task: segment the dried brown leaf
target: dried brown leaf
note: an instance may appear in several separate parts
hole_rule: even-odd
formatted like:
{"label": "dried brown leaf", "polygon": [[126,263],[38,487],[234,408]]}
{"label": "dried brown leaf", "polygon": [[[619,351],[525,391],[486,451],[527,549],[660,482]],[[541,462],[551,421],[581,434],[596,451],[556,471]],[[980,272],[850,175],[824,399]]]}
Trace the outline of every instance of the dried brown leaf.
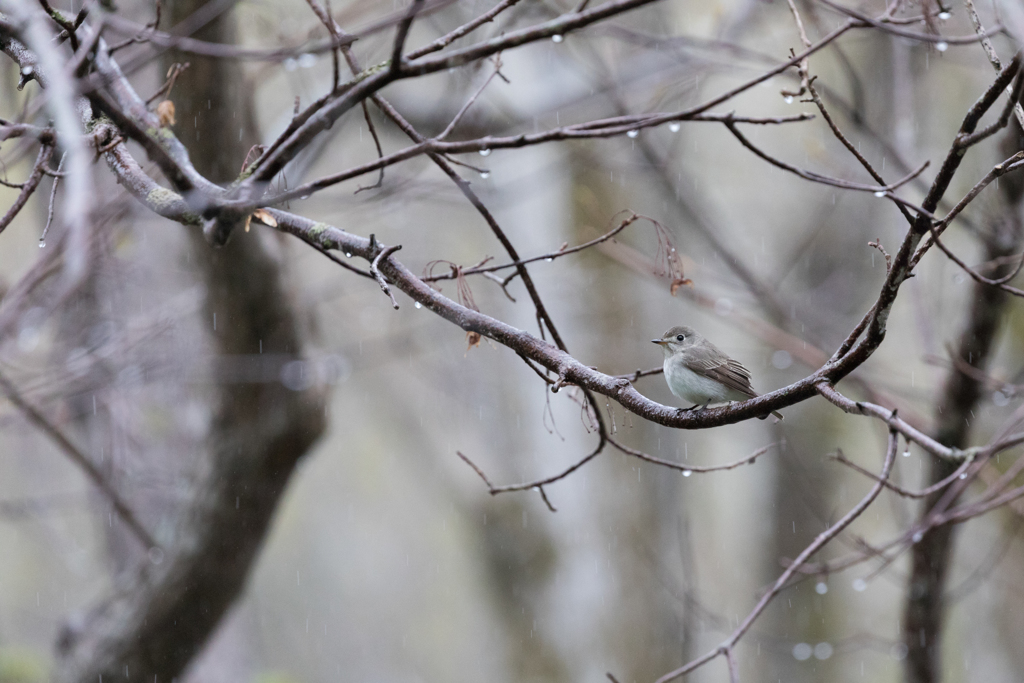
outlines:
{"label": "dried brown leaf", "polygon": [[276,220],[269,212],[264,209],[257,209],[253,212],[252,217],[271,227],[278,227],[278,224]]}
{"label": "dried brown leaf", "polygon": [[673,280],[670,286],[670,292],[672,296],[675,296],[678,290],[683,286],[692,286],[692,280],[685,278],[680,277]]}
{"label": "dried brown leaf", "polygon": [[162,100],[157,106],[156,110],[160,123],[161,127],[167,127],[175,125],[175,104],[170,100]]}

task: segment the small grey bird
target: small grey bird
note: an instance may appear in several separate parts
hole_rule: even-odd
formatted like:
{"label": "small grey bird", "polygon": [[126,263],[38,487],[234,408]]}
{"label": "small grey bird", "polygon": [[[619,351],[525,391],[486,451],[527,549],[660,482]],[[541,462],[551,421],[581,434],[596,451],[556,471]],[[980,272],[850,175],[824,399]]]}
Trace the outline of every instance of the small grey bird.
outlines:
{"label": "small grey bird", "polygon": [[[740,363],[732,359],[691,328],[684,326],[677,326],[667,330],[660,339],[652,339],[653,343],[660,345],[664,353],[663,369],[666,381],[672,393],[677,397],[694,403],[694,407],[706,407],[710,404],[745,400],[759,396],[751,386],[751,374]],[[780,420],[784,417],[777,411],[772,411],[772,415]],[[765,419],[767,414],[759,417]]]}

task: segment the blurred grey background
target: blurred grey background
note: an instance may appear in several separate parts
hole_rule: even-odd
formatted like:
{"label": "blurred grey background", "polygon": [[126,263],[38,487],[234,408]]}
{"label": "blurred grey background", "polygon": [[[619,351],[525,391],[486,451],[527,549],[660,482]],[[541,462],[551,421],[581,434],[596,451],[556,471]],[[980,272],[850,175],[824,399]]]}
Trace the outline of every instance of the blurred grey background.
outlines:
{"label": "blurred grey background", "polygon": [[[497,484],[531,481],[559,472],[589,452],[596,439],[568,391],[553,395],[512,352],[487,341],[469,350],[463,332],[401,296],[395,312],[375,283],[353,276],[294,239],[256,225],[235,240],[264,240],[286,269],[288,290],[307,336],[310,377],[327,392],[328,429],[294,475],[244,593],[186,677],[189,682],[236,681],[482,681],[649,681],[716,646],[743,619],[789,559],[861,498],[871,481],[828,458],[835,450],[877,472],[886,443],[884,428],[813,399],[785,410],[785,422],[757,421],[695,433],[661,428],[601,402],[623,442],[659,457],[700,465],[725,464],[775,444],[755,465],[689,477],[608,451],[573,475],[546,488],[556,514],[533,492],[492,495],[455,452],[467,454]],[[886,269],[871,240],[895,250],[907,227],[891,202],[805,182],[754,157],[718,124],[691,122],[620,137],[459,156],[487,173],[460,167],[524,257],[587,241],[609,229],[626,208],[666,225],[694,284],[674,296],[653,267],[658,243],[651,225],[638,221],[614,243],[530,269],[571,353],[613,375],[661,366],[661,354],[648,340],[675,324],[691,324],[750,369],[760,392],[783,386],[811,372],[816,353],[830,354],[873,301]],[[0,344],[0,363],[29,398],[67,428],[135,505],[159,538],[166,538],[201,466],[217,382],[282,381],[277,367],[213,359],[202,284],[182,226],[154,217],[124,194],[99,164],[103,208],[91,285],[71,301],[56,302],[45,277]],[[502,54],[502,72],[473,106],[454,137],[531,132],[590,118],[686,108],[778,64],[801,42],[784,2],[661,2],[599,27]],[[0,682],[47,680],[60,625],[104,596],[133,553],[101,497],[55,447],[7,403],[0,405]],[[809,61],[834,118],[865,155],[892,180],[932,158],[929,179],[969,106],[990,82],[993,72],[978,45],[931,46],[859,30]],[[778,597],[738,647],[742,681],[896,681],[906,652],[899,635],[908,559],[902,556],[879,572],[878,562],[807,580]],[[943,663],[946,682],[1024,680],[1021,516],[1003,509],[962,526],[957,535]],[[437,258],[467,266],[504,253],[479,216],[427,158],[387,168],[381,188],[352,194],[365,177],[291,204],[292,211],[404,248],[398,255],[415,272]],[[896,305],[885,344],[855,377],[927,427],[972,290],[966,277],[936,251],[925,258]],[[289,123],[296,97],[308,104],[330,87],[331,59],[322,53],[276,63],[244,63],[242,88],[252,96],[252,109],[232,111],[257,140],[270,141]],[[395,84],[383,92],[425,135],[437,134],[490,73],[487,64]],[[808,123],[742,128],[755,143],[795,165],[862,182],[868,178],[819,117]],[[240,43],[254,47],[292,45],[327,34],[302,0],[242,0],[234,10]],[[354,109],[290,172],[291,185],[373,159],[377,155],[361,112]],[[1023,354],[1020,307],[1011,303],[990,373],[1008,384],[988,391],[973,432],[979,444],[1020,404],[1012,389]],[[3,235],[0,278],[5,292],[39,264],[48,190]],[[919,504],[886,492],[824,555],[829,558],[895,536],[916,516]],[[468,279],[479,310],[535,334],[535,313],[520,282],[510,284],[511,302],[494,282]],[[780,93],[800,84],[779,76],[724,105],[742,115],[781,116],[815,109]],[[492,6],[490,0],[465,0],[416,22],[408,44],[417,47]],[[481,36],[557,16],[576,3],[523,1]],[[950,195],[959,197],[1002,156],[990,145],[970,152]],[[353,30],[392,9],[391,3],[333,1],[337,21]],[[898,460],[894,479],[909,487],[921,486],[926,455],[912,448]],[[364,65],[386,60],[391,43],[387,32],[355,44]],[[837,20],[822,5],[799,4],[810,32],[820,37]],[[969,229],[953,228],[946,239],[971,264],[983,259]],[[144,97],[159,87],[164,67],[153,61],[131,77]],[[371,111],[386,152],[408,144],[398,129]],[[676,406],[660,375],[637,381],[644,395]],[[120,12],[142,23],[152,20],[152,4],[120,0]],[[687,677],[694,682],[727,680],[721,659]],[[943,31],[963,36],[973,30],[958,4]],[[27,94],[0,101],[0,116],[16,117]],[[14,64],[0,59],[5,92],[18,80]],[[990,202],[984,194],[969,215],[983,224]],[[19,179],[32,161],[24,156],[5,171]],[[180,120],[175,132],[187,143],[195,122]],[[0,187],[4,207],[17,191]],[[174,88],[191,88],[187,70]]]}

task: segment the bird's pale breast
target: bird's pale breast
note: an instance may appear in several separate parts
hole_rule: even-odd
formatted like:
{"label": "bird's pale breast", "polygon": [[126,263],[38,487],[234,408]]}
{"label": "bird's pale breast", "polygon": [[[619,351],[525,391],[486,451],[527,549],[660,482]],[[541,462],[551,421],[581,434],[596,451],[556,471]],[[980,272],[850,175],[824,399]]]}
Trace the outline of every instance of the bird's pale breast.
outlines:
{"label": "bird's pale breast", "polygon": [[685,366],[684,362],[676,356],[665,358],[663,365],[667,383],[672,393],[678,397],[696,404],[727,402],[733,400],[743,400],[748,397],[742,395],[719,382],[694,372]]}

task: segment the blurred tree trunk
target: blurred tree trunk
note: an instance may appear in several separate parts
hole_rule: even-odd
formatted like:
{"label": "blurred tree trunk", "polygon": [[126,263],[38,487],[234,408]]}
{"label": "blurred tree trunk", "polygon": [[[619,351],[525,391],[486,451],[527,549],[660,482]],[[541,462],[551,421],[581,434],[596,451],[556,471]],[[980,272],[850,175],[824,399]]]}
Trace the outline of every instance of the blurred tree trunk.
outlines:
{"label": "blurred tree trunk", "polygon": [[[930,530],[913,546],[911,574],[909,578],[904,614],[903,639],[909,653],[905,661],[905,680],[909,683],[935,683],[941,680],[941,640],[945,603],[944,593],[953,552],[954,526],[945,525]],[[988,364],[1009,296],[996,287],[974,282],[969,300],[968,319],[959,339],[953,367],[950,371],[937,405],[937,440],[948,446],[964,448],[968,442],[975,409],[981,398],[984,384],[979,380]],[[1019,176],[1013,175],[1000,184],[1001,202],[986,234],[982,235],[984,262],[1018,253],[1022,245],[1021,200],[1024,195],[1024,187]],[[930,458],[929,483],[933,484],[953,474],[960,463]],[[1011,127],[1004,138],[1002,153],[1009,155],[1022,148],[1024,137],[1015,121],[1011,120]],[[929,497],[921,509],[922,521],[945,494],[945,489]],[[987,275],[994,278],[1002,276],[1007,266]],[[970,366],[979,372],[969,375],[961,369]]]}
{"label": "blurred tree trunk", "polygon": [[[595,511],[595,528],[608,545],[609,568],[617,588],[605,613],[614,616],[601,634],[608,660],[621,667],[612,674],[622,681],[653,680],[693,652],[692,609],[686,603],[688,575],[676,582],[685,569],[659,563],[662,556],[676,558],[676,552],[661,554],[660,549],[677,545],[680,525],[685,522],[679,499],[680,478],[653,471],[607,446],[600,461],[593,463],[603,506]],[[646,329],[644,317],[624,294],[627,271],[596,251],[580,255],[590,279],[588,287],[599,307],[581,313],[588,322],[586,339],[592,343],[589,348],[570,349],[600,367],[615,367],[623,352],[609,339],[649,339],[654,333]],[[582,243],[604,230],[610,218],[632,202],[611,179],[608,168],[581,146],[572,157],[573,234],[567,237],[570,244]],[[645,425],[631,436],[630,446],[661,456],[656,427]],[[686,434],[677,432],[667,435],[665,452],[672,455]],[[595,409],[608,414],[601,396]]]}
{"label": "blurred tree trunk", "polygon": [[[103,678],[169,681],[177,677],[202,648],[229,607],[240,594],[292,470],[325,428],[323,396],[317,388],[296,392],[274,382],[216,384],[206,462],[163,561],[122,579],[111,598],[88,615],[84,623],[66,627],[60,643],[62,659],[58,680],[92,682]],[[283,266],[259,231],[237,233],[225,248],[212,250],[197,231],[189,230],[191,258],[206,286],[206,311],[214,357],[243,357],[254,363],[282,357],[301,357],[304,342],[301,324],[286,289]],[[241,69],[237,61],[203,59],[190,54],[191,67],[178,80],[171,97],[177,108],[177,135],[190,150],[196,169],[215,182],[228,182],[237,175],[256,134]],[[193,37],[220,43],[234,42],[234,20],[225,12],[196,32]],[[205,4],[202,0],[164,1],[164,16],[175,26]],[[169,53],[164,66],[183,59]]]}

